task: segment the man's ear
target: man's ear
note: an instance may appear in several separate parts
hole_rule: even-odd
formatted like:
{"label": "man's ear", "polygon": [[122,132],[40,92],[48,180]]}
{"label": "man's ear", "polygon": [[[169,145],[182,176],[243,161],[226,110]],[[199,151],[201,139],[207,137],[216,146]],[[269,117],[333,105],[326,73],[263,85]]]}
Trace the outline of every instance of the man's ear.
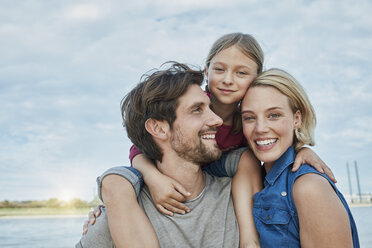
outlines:
{"label": "man's ear", "polygon": [[145,127],[147,131],[148,132],[155,138],[157,138],[163,140],[167,139],[167,134],[169,130],[169,124],[165,121],[160,121],[150,118],[151,119],[147,119],[145,123]]}
{"label": "man's ear", "polygon": [[206,65],[204,69],[205,77],[206,78],[208,78],[208,68]]}

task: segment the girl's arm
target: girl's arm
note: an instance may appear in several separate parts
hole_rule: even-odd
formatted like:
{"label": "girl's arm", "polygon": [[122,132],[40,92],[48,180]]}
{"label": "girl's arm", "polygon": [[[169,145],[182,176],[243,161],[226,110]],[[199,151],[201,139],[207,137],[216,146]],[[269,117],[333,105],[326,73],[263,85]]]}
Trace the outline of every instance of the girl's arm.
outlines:
{"label": "girl's arm", "polygon": [[295,182],[293,188],[293,197],[298,214],[300,228],[300,241],[302,247],[333,247],[337,248],[348,247],[353,247],[351,231],[348,215],[341,201],[328,181],[321,176],[313,173],[309,173],[299,177]]}
{"label": "girl's arm", "polygon": [[184,214],[190,210],[187,206],[182,203],[189,194],[178,182],[164,175],[158,171],[154,163],[149,159],[134,145],[131,146],[129,157],[131,166],[138,170],[142,173],[144,180],[146,184],[149,188],[152,199],[158,211],[164,214],[171,216],[175,213]]}
{"label": "girl's arm", "polygon": [[232,193],[235,211],[238,222],[240,235],[240,247],[260,247],[259,237],[255,227],[253,216],[253,198],[254,194],[260,191],[263,187],[260,163],[249,149],[241,154],[237,171],[232,181]]}
{"label": "girl's arm", "polygon": [[185,190],[183,186],[176,181],[160,173],[152,161],[147,158],[144,154],[139,154],[133,158],[132,163],[133,167],[141,172],[145,183],[148,187],[153,201],[158,210],[162,213],[171,216],[175,213],[184,214],[190,210],[187,206],[182,203],[190,193]]}
{"label": "girl's arm", "polygon": [[307,147],[302,147],[304,148],[301,148],[296,157],[293,166],[292,171],[294,172],[298,170],[300,166],[304,164],[308,164],[312,166],[317,170],[322,173],[325,173],[335,184],[337,181],[333,173],[329,167],[325,164],[315,152],[311,149]]}

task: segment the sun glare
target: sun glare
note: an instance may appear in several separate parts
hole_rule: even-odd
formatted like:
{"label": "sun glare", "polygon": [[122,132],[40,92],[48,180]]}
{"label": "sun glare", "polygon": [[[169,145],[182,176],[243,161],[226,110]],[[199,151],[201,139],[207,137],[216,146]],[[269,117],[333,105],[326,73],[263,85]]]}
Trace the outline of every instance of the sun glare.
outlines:
{"label": "sun glare", "polygon": [[63,191],[58,198],[58,199],[62,201],[69,202],[73,197],[71,193],[72,192],[64,191]]}

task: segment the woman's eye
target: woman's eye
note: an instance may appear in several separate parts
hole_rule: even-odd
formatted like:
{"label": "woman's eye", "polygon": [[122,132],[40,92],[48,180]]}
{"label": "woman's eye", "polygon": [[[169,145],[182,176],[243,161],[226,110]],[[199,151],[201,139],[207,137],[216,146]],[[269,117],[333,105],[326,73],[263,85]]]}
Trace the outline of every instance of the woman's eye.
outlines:
{"label": "woman's eye", "polygon": [[269,115],[269,118],[274,118],[275,119],[280,117],[281,115],[277,113],[273,113]]}
{"label": "woman's eye", "polygon": [[239,71],[238,74],[241,75],[246,75],[249,74],[243,71]]}

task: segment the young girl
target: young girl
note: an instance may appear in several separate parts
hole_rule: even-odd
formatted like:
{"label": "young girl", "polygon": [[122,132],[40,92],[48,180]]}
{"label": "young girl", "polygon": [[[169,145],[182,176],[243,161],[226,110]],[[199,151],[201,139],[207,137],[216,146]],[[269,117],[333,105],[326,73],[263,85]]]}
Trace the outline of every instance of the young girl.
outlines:
{"label": "young girl", "polygon": [[[219,148],[225,152],[247,145],[241,127],[241,122],[239,108],[239,104],[251,82],[262,72],[264,56],[262,50],[256,40],[250,35],[238,33],[223,35],[213,45],[207,57],[205,71],[207,78],[207,93],[211,99],[211,106],[215,113],[223,119],[223,124],[218,130],[216,138]],[[232,188],[235,209],[239,224],[241,245],[251,242],[258,243],[258,236],[254,228],[252,210],[253,200],[252,196],[261,189],[262,185],[260,174],[260,168],[250,161],[257,161],[249,150],[242,154],[237,172],[233,179]],[[132,146],[130,156],[132,166],[140,171],[146,184],[149,188],[154,202],[159,211],[170,216],[174,213],[185,214],[191,210],[183,203],[188,193],[179,183],[161,174],[150,160],[134,147]],[[111,180],[108,175],[104,182],[111,182],[102,185],[102,191],[108,213],[111,233],[116,244],[120,243],[120,233],[124,231],[120,213],[129,211],[123,207],[125,199],[119,191],[122,179],[117,176],[116,180]],[[300,151],[296,159],[297,166],[306,162],[312,164],[322,172],[322,167],[329,172],[329,170],[311,149],[305,148]]]}
{"label": "young girl", "polygon": [[357,230],[349,208],[344,198],[330,179],[306,164],[293,174],[291,168],[297,151],[304,145],[314,145],[313,132],[316,122],[315,112],[305,92],[295,79],[287,73],[278,69],[271,69],[263,73],[252,82],[242,102],[242,120],[244,133],[252,150],[258,159],[263,162],[266,173],[264,190],[254,195],[254,217],[256,228],[260,235],[260,242],[262,247],[359,247]]}

